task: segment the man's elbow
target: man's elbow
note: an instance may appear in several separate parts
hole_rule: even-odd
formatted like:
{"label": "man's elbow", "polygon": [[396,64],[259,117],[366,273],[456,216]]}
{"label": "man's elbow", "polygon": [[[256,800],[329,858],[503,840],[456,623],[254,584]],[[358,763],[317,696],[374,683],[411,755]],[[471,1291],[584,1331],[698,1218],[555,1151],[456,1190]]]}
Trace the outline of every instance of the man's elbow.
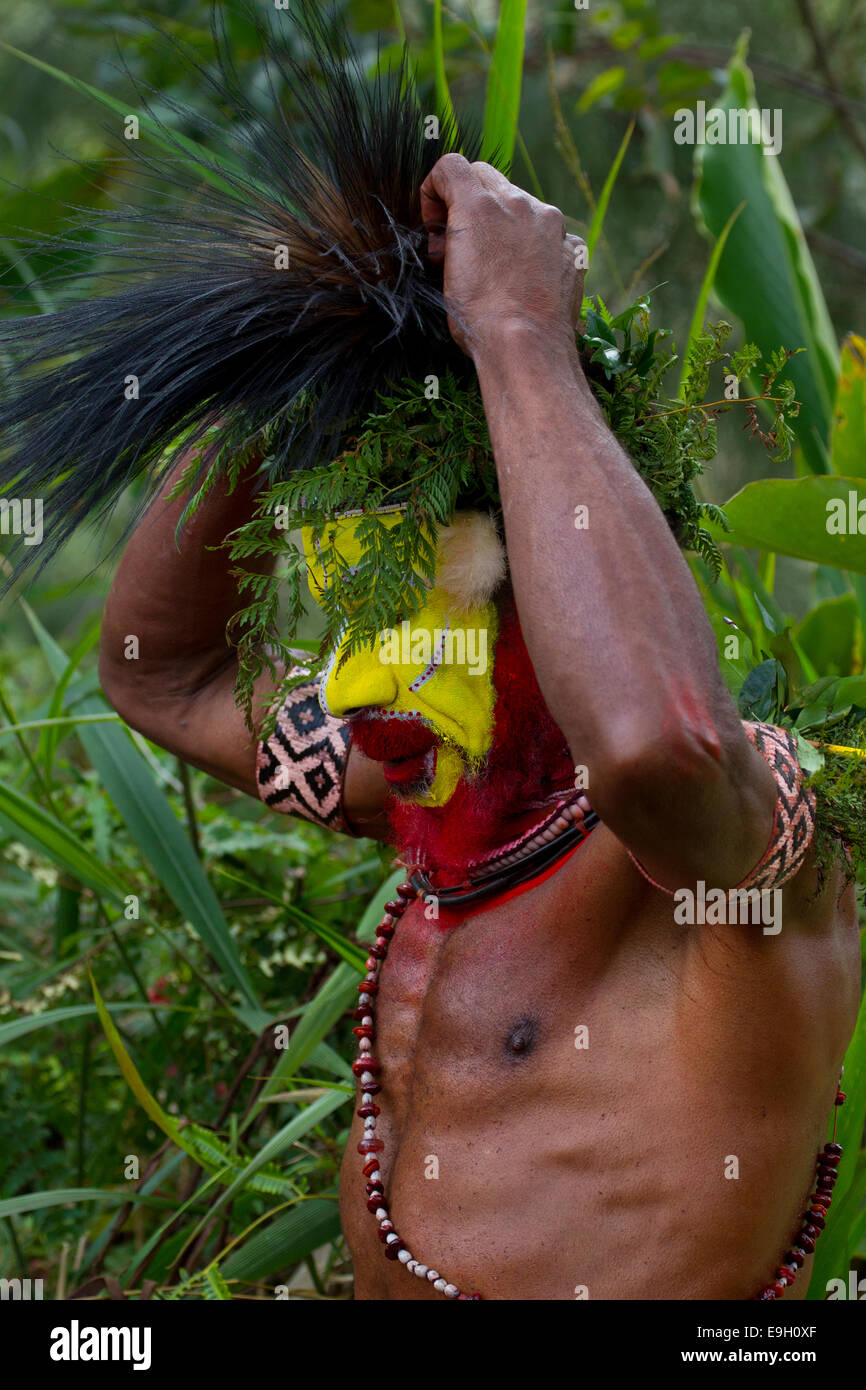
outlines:
{"label": "man's elbow", "polygon": [[[598,776],[599,800],[612,807],[670,805],[673,799],[690,799],[696,792],[702,796],[715,784],[723,781],[725,774],[725,741],[714,721],[709,719],[698,722],[692,720],[669,728],[659,727],[643,733],[635,729],[624,731],[619,738],[608,743],[599,761]],[[590,766],[590,784],[593,779]]]}

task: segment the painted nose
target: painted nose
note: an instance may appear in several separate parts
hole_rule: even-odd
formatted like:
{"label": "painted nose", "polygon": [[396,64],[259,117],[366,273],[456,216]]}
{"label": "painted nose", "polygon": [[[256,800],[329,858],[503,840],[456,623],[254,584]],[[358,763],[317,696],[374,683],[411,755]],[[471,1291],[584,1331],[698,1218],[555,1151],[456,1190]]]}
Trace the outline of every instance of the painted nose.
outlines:
{"label": "painted nose", "polygon": [[345,646],[339,648],[330,671],[321,688],[320,701],[335,718],[349,718],[370,707],[388,707],[394,703],[399,694],[394,665],[379,661],[381,647],[378,643],[374,649],[365,648],[347,657],[341,667],[339,662]]}

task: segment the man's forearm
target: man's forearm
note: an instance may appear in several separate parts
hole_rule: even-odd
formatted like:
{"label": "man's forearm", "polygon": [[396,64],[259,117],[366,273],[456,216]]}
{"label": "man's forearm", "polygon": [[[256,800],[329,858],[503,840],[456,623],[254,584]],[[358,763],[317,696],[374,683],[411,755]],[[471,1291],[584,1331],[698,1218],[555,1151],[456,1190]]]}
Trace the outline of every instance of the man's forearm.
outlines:
{"label": "man's forearm", "polygon": [[[183,471],[183,461],[168,479],[129,540],[118,567],[106,607],[101,640],[101,664],[104,683],[127,677],[131,673],[161,687],[167,695],[199,689],[236,661],[225,640],[226,624],[243,603],[227,552],[219,547],[227,535],[253,513],[254,487],[252,469],[230,495],[223,480],[217,484],[183,528],[179,547],[175,530],[188,498],[169,499],[169,494]],[[138,661],[133,668],[124,655],[128,636],[138,638]]]}
{"label": "man's forearm", "polygon": [[[724,800],[751,755],[719,672],[714,639],[688,567],[657,504],[608,429],[587,384],[568,334],[548,339],[528,325],[506,326],[475,358],[498,471],[512,581],[525,639],[543,694],[576,759],[590,768],[595,805],[629,835],[643,840],[651,816],[663,805],[675,823],[677,790],[703,783]],[[643,788],[634,785],[635,768],[657,782],[660,797],[639,805]],[[734,867],[750,849],[737,845],[735,834],[729,856]],[[630,805],[611,804],[625,789]]]}

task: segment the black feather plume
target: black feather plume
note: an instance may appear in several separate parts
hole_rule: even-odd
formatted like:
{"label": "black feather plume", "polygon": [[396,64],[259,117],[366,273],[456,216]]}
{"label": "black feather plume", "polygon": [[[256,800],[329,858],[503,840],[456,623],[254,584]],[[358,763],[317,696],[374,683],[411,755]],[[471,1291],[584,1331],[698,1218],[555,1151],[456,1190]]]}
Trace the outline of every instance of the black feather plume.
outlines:
{"label": "black feather plume", "polygon": [[[172,196],[144,209],[130,206],[95,214],[119,289],[96,297],[80,286],[80,301],[53,314],[4,321],[0,327],[3,356],[13,364],[0,393],[0,491],[33,498],[49,494],[41,561],[49,558],[83,520],[105,517],[129,481],[144,475],[149,496],[186,446],[203,436],[201,472],[265,432],[279,443],[269,450],[268,482],[336,456],[353,421],[363,417],[386,382],[448,368],[463,376],[470,368],[448,333],[439,272],[426,259],[418,188],[440,155],[461,145],[468,158],[477,158],[478,140],[442,122],[438,138],[428,138],[405,53],[391,69],[366,78],[342,28],[330,26],[312,0],[299,0],[269,23],[256,19],[270,78],[270,112],[264,117],[243,92],[216,9],[217,76],[190,62],[230,116],[226,129],[207,121],[209,152],[193,156],[210,182],[196,180],[188,143],[174,136],[176,155],[166,155],[145,141],[120,141],[127,159],[132,152],[149,187]],[[292,57],[277,24],[296,24],[314,60],[312,68]],[[201,114],[176,106],[176,114],[201,126]],[[75,231],[58,243],[73,251],[81,242]],[[288,115],[282,100],[287,92],[298,115]],[[16,559],[32,560],[33,548],[21,548]]]}

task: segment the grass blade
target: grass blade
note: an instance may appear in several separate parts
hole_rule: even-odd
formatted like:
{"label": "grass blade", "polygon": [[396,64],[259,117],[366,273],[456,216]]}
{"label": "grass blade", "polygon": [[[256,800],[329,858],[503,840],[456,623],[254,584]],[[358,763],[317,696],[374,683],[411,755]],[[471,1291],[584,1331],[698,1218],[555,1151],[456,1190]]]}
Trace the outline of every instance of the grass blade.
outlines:
{"label": "grass blade", "polygon": [[729,233],[746,204],[742,202],[734,209],[714,245],[695,306],[685,350],[678,394],[680,400],[685,400],[685,386],[689,369],[689,360],[694,344],[703,329],[709,297],[715,279],[716,273]]}
{"label": "grass blade", "polygon": [[631,120],[606,178],[593,214],[587,237],[588,260],[591,265],[594,248],[601,234],[612,191],[635,126],[635,121]]}
{"label": "grass blade", "polygon": [[[140,754],[121,727],[80,726],[78,733],[91,762],[135,842],[180,912],[194,927],[207,950],[240,993],[246,1007],[235,1012],[254,1033],[268,1021],[242,965],[215,892],[183,828]],[[46,630],[27,603],[19,599],[55,680],[61,680],[70,661],[67,656]],[[80,703],[82,713],[105,714],[102,700],[90,697]]]}
{"label": "grass blade", "polygon": [[442,0],[434,0],[433,31],[433,57],[436,98],[438,113],[441,121],[454,121],[454,112],[445,70],[443,35],[442,26]]}
{"label": "grass blade", "polygon": [[[176,156],[186,154],[190,165],[197,177],[203,177],[214,186],[231,195],[237,196],[237,190],[211,167],[203,167],[202,160],[211,165],[214,157],[197,142],[178,132],[168,133],[160,123],[145,111],[137,112],[140,125],[161,148]],[[129,114],[129,104],[54,66],[0,39],[0,48],[107,108],[122,119]],[[231,168],[231,161],[224,155],[220,157],[227,168]],[[241,173],[237,168],[231,171]]]}
{"label": "grass blade", "polygon": [[83,845],[77,836],[53,816],[27,797],[12,788],[0,787],[0,824],[4,820],[14,834],[45,855],[74,878],[122,903],[126,895],[126,887],[117,876]]}

